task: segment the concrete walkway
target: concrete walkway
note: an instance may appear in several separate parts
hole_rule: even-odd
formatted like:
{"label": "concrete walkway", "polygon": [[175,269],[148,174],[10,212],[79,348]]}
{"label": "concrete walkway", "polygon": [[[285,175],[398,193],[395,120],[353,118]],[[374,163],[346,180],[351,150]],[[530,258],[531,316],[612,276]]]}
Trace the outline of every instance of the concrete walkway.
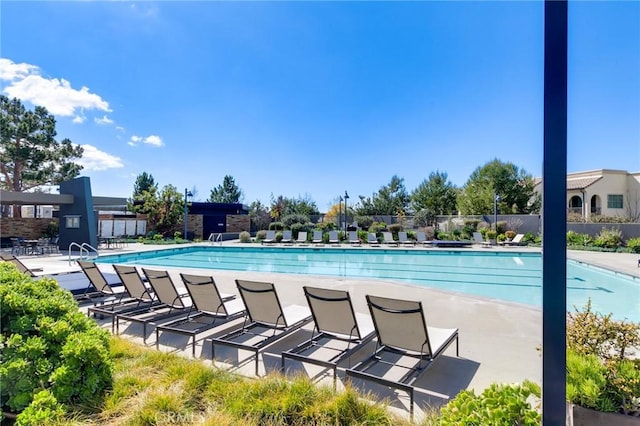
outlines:
{"label": "concrete walkway", "polygon": [[[455,344],[415,383],[417,407],[437,406],[445,403],[463,389],[473,389],[479,392],[493,382],[516,383],[528,379],[541,384],[541,367],[542,317],[540,308],[389,281],[348,278],[249,272],[167,268],[179,284],[178,271],[213,276],[222,292],[237,294],[234,282],[235,278],[274,282],[284,305],[294,304],[306,305],[301,286],[310,285],[349,291],[357,312],[367,313],[365,298],[367,294],[422,301],[428,324],[432,326],[459,329],[459,357],[455,357]],[[638,255],[594,252],[569,251],[569,258],[640,277],[640,271],[637,267]],[[280,352],[304,340],[310,334],[310,327],[306,328],[267,348],[262,357],[260,368],[261,374],[279,369]],[[42,267],[45,274],[79,269],[74,265],[69,266],[67,257],[62,256],[26,257],[22,260],[29,267]],[[409,401],[406,395],[364,383],[365,388],[388,399],[390,405],[406,415]],[[217,361],[216,365],[250,376],[254,374],[254,362],[243,362],[249,355],[235,352],[225,354],[233,360],[227,363]],[[161,350],[182,352],[189,357],[191,350],[185,338],[161,336]],[[199,339],[196,355],[209,363],[211,358],[211,345],[206,339]],[[123,329],[128,336],[142,344],[141,328],[131,325]],[[168,246],[147,246],[132,244],[119,252],[160,249]],[[376,348],[374,342],[353,357],[352,364],[371,353]],[[150,334],[146,344],[155,347],[155,334]],[[308,374],[317,375],[317,370],[307,369]],[[321,375],[318,379],[330,382],[330,378]],[[110,265],[100,265],[101,269],[111,270]],[[513,248],[495,248],[491,250],[513,250]],[[640,285],[637,298],[640,305]],[[214,329],[216,336],[223,331]],[[532,252],[540,249],[525,249]],[[420,408],[416,412],[419,419]]]}

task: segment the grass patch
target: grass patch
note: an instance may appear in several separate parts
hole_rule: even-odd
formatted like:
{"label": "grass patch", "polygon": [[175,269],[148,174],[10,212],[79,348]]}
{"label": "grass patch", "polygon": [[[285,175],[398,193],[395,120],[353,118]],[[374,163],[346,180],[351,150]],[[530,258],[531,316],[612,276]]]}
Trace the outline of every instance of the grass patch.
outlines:
{"label": "grass patch", "polygon": [[108,424],[139,425],[175,425],[179,424],[226,425],[410,425],[408,421],[396,417],[387,410],[384,404],[365,401],[351,388],[336,393],[332,388],[316,386],[307,377],[287,378],[277,375],[257,379],[247,378],[214,368],[198,361],[141,347],[124,339],[113,336],[111,346],[111,353],[114,363],[114,383],[101,406],[88,411],[86,407],[75,407],[63,420],[63,424],[85,425]]}

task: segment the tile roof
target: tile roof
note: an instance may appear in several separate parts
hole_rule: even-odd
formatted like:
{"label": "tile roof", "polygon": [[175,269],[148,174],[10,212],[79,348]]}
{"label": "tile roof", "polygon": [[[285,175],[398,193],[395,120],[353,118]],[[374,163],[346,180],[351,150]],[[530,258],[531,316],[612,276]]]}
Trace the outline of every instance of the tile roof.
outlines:
{"label": "tile roof", "polygon": [[602,176],[595,176],[591,177],[587,177],[574,179],[567,179],[567,190],[577,190],[586,188],[602,178]]}

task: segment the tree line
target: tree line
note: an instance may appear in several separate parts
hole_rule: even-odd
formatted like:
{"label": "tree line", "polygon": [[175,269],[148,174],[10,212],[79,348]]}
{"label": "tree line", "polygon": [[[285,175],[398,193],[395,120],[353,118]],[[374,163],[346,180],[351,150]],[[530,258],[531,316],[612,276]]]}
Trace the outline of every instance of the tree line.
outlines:
{"label": "tree line", "polygon": [[[395,175],[372,196],[359,195],[356,202],[348,207],[350,216],[403,215],[421,215],[428,218],[459,213],[467,215],[491,214],[494,210],[494,201],[501,213],[514,213],[518,214],[539,213],[541,202],[539,194],[535,193],[533,176],[512,163],[495,159],[475,169],[462,187],[457,187],[449,181],[447,172],[435,170],[410,192],[405,186],[403,178]],[[0,188],[19,192],[36,189],[40,186],[56,184],[78,176],[83,167],[77,163],[84,151],[68,139],[56,140],[55,119],[44,107],[36,106],[33,111],[27,110],[18,99],[0,96]],[[166,185],[160,190],[151,173],[143,172],[136,179],[128,207],[132,211],[149,215],[149,220],[161,229],[172,230],[180,220],[186,200],[174,185]],[[249,203],[250,215],[258,225],[293,214],[311,216],[320,214],[315,201],[309,196],[288,197],[271,193],[269,206],[258,200]],[[207,201],[221,203],[241,203],[244,197],[243,191],[232,176],[225,175],[221,184],[210,190]],[[338,201],[328,210],[327,215],[337,217],[340,206]],[[20,208],[14,210],[14,216],[20,216]]]}

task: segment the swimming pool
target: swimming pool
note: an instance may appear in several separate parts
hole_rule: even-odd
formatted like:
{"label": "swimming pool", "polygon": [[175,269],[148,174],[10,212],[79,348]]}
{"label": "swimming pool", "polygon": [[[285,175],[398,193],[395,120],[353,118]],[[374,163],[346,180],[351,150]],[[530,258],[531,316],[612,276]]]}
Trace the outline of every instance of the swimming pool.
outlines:
{"label": "swimming pool", "polygon": [[[431,251],[407,249],[372,250],[352,248],[242,247],[186,247],[98,257],[97,262],[168,267],[200,268],[218,270],[247,271],[393,280],[536,306],[542,306],[542,259],[539,253],[488,251]],[[615,318],[640,321],[640,280],[623,274],[619,274],[586,264],[568,260],[567,269],[567,297],[569,310],[573,310],[573,306],[582,307],[591,297],[593,309],[605,313],[612,312]]]}

